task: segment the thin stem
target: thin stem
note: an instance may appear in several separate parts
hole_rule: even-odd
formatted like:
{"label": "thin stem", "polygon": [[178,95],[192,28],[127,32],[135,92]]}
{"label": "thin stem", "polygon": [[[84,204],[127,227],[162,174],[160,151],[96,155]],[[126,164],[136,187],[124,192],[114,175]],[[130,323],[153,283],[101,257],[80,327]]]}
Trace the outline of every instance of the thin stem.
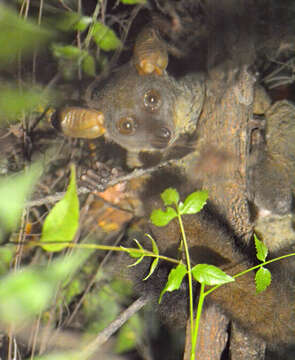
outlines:
{"label": "thin stem", "polygon": [[83,357],[81,358],[89,359],[101,345],[105,343],[115,332],[121,328],[123,324],[125,324],[127,320],[136,313],[144,306],[148,303],[150,297],[146,296],[141,296],[125,310],[113,321],[106,328],[100,332],[96,338],[90,343],[87,346],[83,351]]}
{"label": "thin stem", "polygon": [[194,331],[191,343],[191,360],[195,360],[195,354],[196,346],[197,342],[198,332],[203,305],[205,297],[206,296],[204,290],[205,292],[205,284],[203,283],[201,283],[200,293],[199,296],[199,300],[198,304],[196,317],[195,322]]}
{"label": "thin stem", "polygon": [[189,293],[189,297],[190,317],[190,325],[191,339],[193,338],[194,326],[193,322],[194,318],[193,303],[193,289],[192,282],[191,265],[188,247],[186,236],[184,229],[183,224],[179,210],[177,205],[176,204],[177,215],[181,231],[184,249],[185,251],[186,260],[188,272]]}
{"label": "thin stem", "polygon": [[85,46],[86,50],[89,46],[93,33],[93,26],[95,23],[99,14],[101,7],[100,1],[97,1],[97,4],[93,13],[92,18],[92,22],[91,26],[90,26],[86,37],[84,42],[85,44]]}
{"label": "thin stem", "polygon": [[[260,264],[243,271],[237,274],[232,276],[233,278],[237,278],[245,274],[268,264],[293,256],[295,256],[295,253],[291,253],[269,260],[264,262]],[[205,292],[205,296],[209,295],[212,292],[224,284],[220,284],[222,285],[217,285],[210,289]]]}
{"label": "thin stem", "polygon": [[178,264],[182,261],[165,256],[156,254],[150,251],[144,249],[128,248],[112,246],[107,245],[89,244],[79,244],[68,242],[45,242],[43,243],[35,241],[30,241],[25,244],[26,245],[39,246],[41,247],[45,245],[64,244],[66,248],[67,247],[71,248],[90,249],[100,250],[107,251],[127,252],[128,253],[133,252],[131,253],[136,253],[139,255],[150,257],[158,258],[164,260],[177,264]]}

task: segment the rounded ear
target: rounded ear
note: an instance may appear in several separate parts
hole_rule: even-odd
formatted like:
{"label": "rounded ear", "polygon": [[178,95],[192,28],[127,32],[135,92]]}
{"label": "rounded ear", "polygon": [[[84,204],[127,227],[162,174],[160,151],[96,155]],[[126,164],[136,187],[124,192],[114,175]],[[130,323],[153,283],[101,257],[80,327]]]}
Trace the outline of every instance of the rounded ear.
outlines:
{"label": "rounded ear", "polygon": [[105,132],[104,121],[104,117],[103,113],[96,110],[72,106],[74,107],[66,107],[59,110],[54,113],[51,119],[51,123],[57,130],[62,131],[64,135],[71,137],[93,139],[102,136]]}
{"label": "rounded ear", "polygon": [[154,74],[158,75],[162,75],[166,68],[168,64],[168,54],[167,50],[166,45],[159,35],[156,30],[151,27],[145,27],[140,33],[137,38],[134,48],[133,57],[133,61],[135,66],[137,70],[140,75]]}

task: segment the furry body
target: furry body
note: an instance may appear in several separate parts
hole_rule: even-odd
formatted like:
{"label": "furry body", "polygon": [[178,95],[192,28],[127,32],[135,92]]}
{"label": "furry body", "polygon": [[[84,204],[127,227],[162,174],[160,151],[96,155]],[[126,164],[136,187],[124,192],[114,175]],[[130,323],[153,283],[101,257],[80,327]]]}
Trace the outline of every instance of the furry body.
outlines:
{"label": "furry body", "polygon": [[[272,285],[264,292],[257,295],[254,280],[255,272],[251,272],[239,278],[234,282],[222,286],[207,297],[205,302],[216,304],[228,317],[236,322],[241,328],[262,339],[272,346],[293,343],[295,327],[294,300],[294,284],[292,279],[288,274],[292,261],[292,257],[281,266],[280,262],[269,267],[272,274]],[[210,202],[198,215],[184,215],[183,221],[189,247],[192,264],[204,263],[211,264],[219,267],[230,275],[235,275],[257,264],[254,253],[254,249],[241,244],[228,225],[220,219]],[[161,254],[176,258],[179,256],[178,248],[181,237],[181,232],[178,224],[176,219],[163,228],[156,227],[147,222],[140,233],[130,235],[132,239],[135,237],[145,244],[144,233],[150,233],[156,241]],[[152,209],[161,207],[160,195],[155,193],[155,188],[159,193],[168,186],[175,186],[179,189],[180,182],[186,186],[182,194],[182,200],[188,189],[192,189],[183,179],[183,173],[180,178],[172,168],[170,172],[166,170],[165,176],[168,180],[163,184],[163,174],[159,173],[152,178],[150,183],[147,182],[143,197],[146,213],[149,214]],[[140,293],[153,294],[156,301],[167,280],[170,265],[163,262],[148,281],[141,281],[148,273],[150,261],[145,260],[143,264],[132,270],[131,277],[135,279],[136,287]],[[175,326],[184,325],[187,318],[187,288],[185,284],[179,291],[165,294],[159,309],[162,318]],[[276,255],[290,252],[288,250],[276,252]],[[194,291],[197,296],[198,288],[197,284]],[[146,246],[150,243],[147,239]]]}
{"label": "furry body", "polygon": [[[176,256],[180,235],[179,226],[174,222],[163,228],[158,229],[147,223],[151,209],[159,207],[160,193],[169,186],[176,187],[183,196],[201,187],[210,187],[211,202],[199,215],[184,216],[184,224],[193,263],[207,263],[219,266],[232,276],[255,264],[255,256],[248,242],[251,225],[247,218],[249,211],[247,204],[245,174],[249,169],[240,168],[238,163],[247,157],[244,144],[245,121],[235,122],[251,103],[236,85],[242,68],[253,64],[255,58],[261,49],[256,46],[266,33],[260,33],[259,17],[252,14],[254,3],[249,1],[241,7],[234,2],[223,2],[214,9],[215,1],[205,1],[207,11],[201,10],[201,3],[195,1],[167,2],[163,1],[162,8],[167,18],[158,22],[162,35],[167,37],[191,60],[192,56],[196,57],[195,67],[199,64],[196,48],[205,42],[206,61],[208,73],[206,77],[195,72],[182,77],[176,80],[161,69],[161,75],[141,73],[132,61],[118,70],[104,88],[95,89],[87,105],[104,115],[105,137],[127,150],[129,168],[144,166],[146,157],[156,156],[158,162],[168,158],[181,157],[179,143],[192,152],[190,161],[179,162],[170,169],[165,169],[143,181],[139,196],[145,209],[145,220],[140,233],[140,238],[146,231],[152,234],[158,245],[161,253]],[[288,273],[288,266],[277,264],[272,267],[273,280],[271,286],[263,293],[256,295],[253,272],[239,278],[236,282],[224,285],[210,295],[208,300],[216,304],[232,319],[245,329],[270,343],[279,344],[294,342],[295,335],[293,280]],[[275,188],[280,181],[282,172],[273,170],[269,157],[278,146],[271,148],[271,143],[276,140],[281,144],[275,135],[268,145],[259,142],[259,151],[252,156],[250,183],[252,196],[257,206],[267,203],[269,194],[271,204],[277,201],[277,209],[281,209],[280,200],[281,192],[270,191],[264,194],[264,181],[269,189]],[[169,268],[163,263],[147,283],[141,281],[148,270],[148,264],[144,261],[140,271],[133,271],[140,281],[138,286],[144,292],[153,293],[157,296],[165,283]],[[223,154],[223,148],[229,149],[228,156],[232,161],[220,163],[216,173],[197,171],[203,153],[198,146],[204,140],[206,149],[217,149],[215,154]],[[184,323],[187,311],[184,293],[164,295],[165,311],[174,321]],[[285,245],[278,239],[274,239],[273,256],[280,254]],[[239,144],[231,141],[237,128],[241,140]],[[228,113],[223,123],[214,113]],[[250,79],[246,91],[251,92],[254,81]],[[171,22],[174,26],[169,34],[165,29]],[[150,43],[144,50],[154,51]],[[284,182],[284,186],[289,195],[288,182]],[[219,88],[213,84],[213,80],[219,81]],[[204,110],[204,104],[211,101],[214,105],[209,104]],[[228,100],[232,101],[231,106],[225,106]],[[194,134],[197,140],[191,144]],[[292,198],[287,194],[286,202]],[[286,208],[291,211],[288,202]],[[294,155],[293,148],[289,151]],[[180,41],[187,36],[186,41]],[[196,22],[191,21],[195,16]]]}

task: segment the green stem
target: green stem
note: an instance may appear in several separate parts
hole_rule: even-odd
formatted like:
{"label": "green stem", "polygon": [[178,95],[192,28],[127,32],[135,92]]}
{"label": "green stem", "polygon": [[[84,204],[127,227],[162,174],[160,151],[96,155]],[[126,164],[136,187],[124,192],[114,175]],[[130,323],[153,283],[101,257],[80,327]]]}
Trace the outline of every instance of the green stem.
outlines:
{"label": "green stem", "polygon": [[88,31],[87,35],[84,42],[85,44],[85,46],[86,50],[89,46],[93,33],[93,27],[98,16],[101,6],[100,1],[97,1],[97,4],[93,13],[92,18],[92,23],[89,28]]}
{"label": "green stem", "polygon": [[197,340],[198,336],[198,332],[203,305],[205,297],[206,296],[204,291],[205,289],[205,284],[201,283],[200,285],[201,285],[197,310],[194,329],[193,336],[191,340],[191,360],[195,360],[195,355]]}
{"label": "green stem", "polygon": [[177,215],[181,231],[184,249],[185,251],[186,260],[188,272],[189,293],[189,298],[190,318],[190,327],[191,339],[193,338],[194,326],[193,319],[194,321],[193,301],[193,291],[192,280],[191,265],[188,247],[186,236],[184,229],[183,224],[180,213],[177,205],[176,207],[177,211]]}
{"label": "green stem", "polygon": [[134,253],[138,253],[138,255],[157,258],[171,262],[177,264],[181,263],[181,261],[176,259],[171,258],[166,256],[156,254],[150,251],[144,249],[128,248],[112,246],[105,245],[91,244],[76,244],[69,242],[45,242],[43,243],[35,241],[31,241],[26,243],[25,245],[39,246],[41,247],[45,245],[64,244],[65,244],[65,247],[71,248],[88,249],[92,249],[96,250],[124,252],[130,253],[130,252]]}
{"label": "green stem", "polygon": [[[264,262],[260,264],[243,271],[237,274],[232,276],[233,278],[237,278],[246,274],[247,273],[266,265],[292,256],[295,256],[295,253],[291,253],[269,260]],[[209,295],[212,292],[217,289],[224,284],[219,284],[221,285],[217,285],[210,289],[205,292],[205,296]]]}

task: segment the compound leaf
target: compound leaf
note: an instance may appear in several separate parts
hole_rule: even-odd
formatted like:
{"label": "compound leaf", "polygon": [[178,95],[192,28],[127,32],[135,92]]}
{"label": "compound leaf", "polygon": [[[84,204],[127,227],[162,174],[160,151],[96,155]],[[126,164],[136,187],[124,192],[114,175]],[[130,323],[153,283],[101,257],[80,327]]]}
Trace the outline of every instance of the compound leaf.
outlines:
{"label": "compound leaf", "polygon": [[177,190],[173,188],[167,188],[161,195],[161,197],[165,205],[165,206],[174,204],[178,204],[179,200],[179,194]]}
{"label": "compound leaf", "polygon": [[264,243],[258,239],[258,238],[254,232],[254,237],[256,252],[257,259],[263,262],[264,262],[266,258],[268,253],[268,249]]}
{"label": "compound leaf", "polygon": [[185,265],[181,263],[178,266],[170,271],[167,282],[165,286],[161,292],[158,303],[159,301],[159,304],[162,300],[163,295],[167,292],[171,292],[175,290],[179,289],[180,286],[184,277],[187,273],[187,269]]}
{"label": "compound leaf", "polygon": [[208,192],[206,191],[196,191],[187,196],[187,197],[182,205],[181,203],[179,207],[180,214],[194,214],[200,211],[204,206],[205,205],[208,198]]}
{"label": "compound leaf", "polygon": [[192,268],[192,274],[195,280],[196,280],[200,283],[211,286],[215,285],[219,285],[235,281],[232,277],[228,275],[216,266],[205,264],[198,264]]}
{"label": "compound leaf", "polygon": [[158,209],[152,211],[150,218],[153,224],[160,227],[165,226],[173,219],[178,216],[177,215],[176,211],[173,208],[169,207],[167,207],[165,212],[164,210]]}
{"label": "compound leaf", "polygon": [[269,270],[263,267],[260,267],[255,276],[256,292],[259,293],[265,291],[267,288],[271,283],[271,274]]}

